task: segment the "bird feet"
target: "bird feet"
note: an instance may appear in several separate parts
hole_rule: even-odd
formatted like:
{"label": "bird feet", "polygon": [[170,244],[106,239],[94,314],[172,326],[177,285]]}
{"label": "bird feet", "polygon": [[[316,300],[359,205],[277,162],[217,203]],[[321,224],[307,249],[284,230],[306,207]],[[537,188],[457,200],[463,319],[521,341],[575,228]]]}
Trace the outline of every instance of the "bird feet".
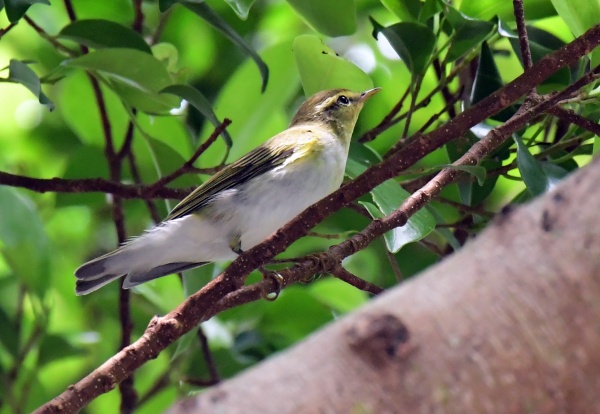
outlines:
{"label": "bird feet", "polygon": [[275,271],[271,271],[261,266],[258,270],[260,271],[264,278],[268,278],[272,279],[275,283],[277,287],[275,292],[268,292],[262,291],[261,296],[264,299],[270,301],[275,301],[278,297],[282,289],[285,285],[285,280],[280,274]]}

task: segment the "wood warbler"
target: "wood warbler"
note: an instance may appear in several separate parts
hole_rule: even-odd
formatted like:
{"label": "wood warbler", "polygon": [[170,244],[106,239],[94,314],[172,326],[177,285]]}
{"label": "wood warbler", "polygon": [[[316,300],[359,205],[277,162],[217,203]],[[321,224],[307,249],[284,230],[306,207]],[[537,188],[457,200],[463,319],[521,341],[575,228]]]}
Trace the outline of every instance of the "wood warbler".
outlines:
{"label": "wood warbler", "polygon": [[115,250],[80,266],[75,272],[77,295],[84,295],[96,290],[115,279],[126,275],[122,287],[129,288],[156,278],[213,262],[233,259],[240,253],[257,245],[309,206],[336,190],[342,183],[352,133],[364,102],[381,89],[377,88],[360,93],[342,89],[325,90],[315,94],[301,105],[288,128],[217,173],[178,204],[163,222]]}

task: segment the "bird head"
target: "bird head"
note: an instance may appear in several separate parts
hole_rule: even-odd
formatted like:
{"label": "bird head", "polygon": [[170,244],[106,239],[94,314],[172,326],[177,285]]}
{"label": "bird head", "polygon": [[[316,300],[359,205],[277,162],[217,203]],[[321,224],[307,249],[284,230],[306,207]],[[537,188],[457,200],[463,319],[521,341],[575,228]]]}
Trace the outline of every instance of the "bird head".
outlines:
{"label": "bird head", "polygon": [[313,95],[302,104],[296,113],[292,121],[290,126],[294,126],[302,124],[318,124],[323,127],[329,129],[340,138],[346,141],[350,140],[352,133],[360,112],[366,100],[376,93],[380,91],[379,87],[362,92],[356,92],[345,89],[332,89],[319,92]]}

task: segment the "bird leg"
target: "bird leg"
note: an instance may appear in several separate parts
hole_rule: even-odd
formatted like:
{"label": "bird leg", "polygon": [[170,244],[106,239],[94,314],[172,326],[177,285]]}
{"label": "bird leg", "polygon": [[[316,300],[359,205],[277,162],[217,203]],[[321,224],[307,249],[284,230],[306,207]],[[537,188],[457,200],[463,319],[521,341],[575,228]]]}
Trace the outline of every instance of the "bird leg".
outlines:
{"label": "bird leg", "polygon": [[270,296],[271,292],[261,292],[261,297],[266,300],[273,301],[277,299],[279,295],[281,290],[285,286],[285,281],[283,277],[279,273],[275,271],[271,271],[267,269],[263,266],[261,266],[257,269],[262,273],[263,278],[271,278],[277,285],[275,293],[274,291],[274,296]]}

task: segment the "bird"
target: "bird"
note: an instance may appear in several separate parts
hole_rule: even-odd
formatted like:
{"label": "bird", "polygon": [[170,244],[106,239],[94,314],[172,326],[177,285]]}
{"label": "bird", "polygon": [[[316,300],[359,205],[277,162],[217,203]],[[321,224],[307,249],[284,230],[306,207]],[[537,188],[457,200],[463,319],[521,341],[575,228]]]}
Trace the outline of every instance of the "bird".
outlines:
{"label": "bird", "polygon": [[352,134],[360,112],[365,102],[381,88],[373,88],[360,93],[345,89],[331,89],[317,92],[301,104],[288,128],[216,173],[176,205],[164,220],[138,237],[133,238],[115,250],[81,265],[75,271],[77,295],[86,295],[121,277],[125,277],[121,286],[126,289],[157,278],[201,266],[207,263],[233,260],[240,254],[260,243],[308,207],[339,188],[343,180]]}

